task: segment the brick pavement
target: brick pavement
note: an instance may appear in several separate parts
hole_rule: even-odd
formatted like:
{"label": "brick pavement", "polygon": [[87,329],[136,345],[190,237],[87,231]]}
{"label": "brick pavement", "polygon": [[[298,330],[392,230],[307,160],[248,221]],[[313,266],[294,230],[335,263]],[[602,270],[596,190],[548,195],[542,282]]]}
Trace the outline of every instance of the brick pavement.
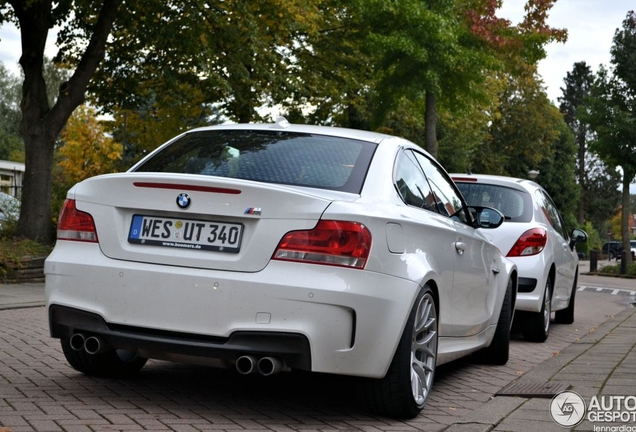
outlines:
{"label": "brick pavement", "polygon": [[592,331],[600,324],[627,307],[623,298],[594,291],[581,291],[578,296],[575,325],[553,325],[549,340],[544,344],[527,343],[517,337],[512,341],[511,358],[507,365],[497,367],[475,364],[465,359],[440,367],[427,407],[416,419],[405,422],[371,416],[357,405],[357,380],[351,378],[299,373],[281,374],[267,378],[255,375],[241,376],[232,371],[151,361],[136,379],[124,380],[96,379],[77,373],[66,364],[57,340],[49,338],[44,307],[0,311],[0,431],[131,431],[140,430],[163,431],[354,431],[437,431],[484,405],[501,388]]}

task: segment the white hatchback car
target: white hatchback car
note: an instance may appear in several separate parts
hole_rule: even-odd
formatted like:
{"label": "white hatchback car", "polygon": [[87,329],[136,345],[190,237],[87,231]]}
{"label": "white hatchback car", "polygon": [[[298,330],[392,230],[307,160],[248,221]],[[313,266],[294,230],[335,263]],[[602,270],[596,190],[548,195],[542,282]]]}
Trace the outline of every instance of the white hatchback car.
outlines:
{"label": "white hatchback car", "polygon": [[148,358],[234,368],[240,373],[269,375],[293,369],[365,377],[365,394],[372,410],[395,417],[412,418],[422,409],[431,389],[436,365],[473,353],[488,362],[502,364],[508,361],[509,339],[517,286],[516,266],[482,235],[481,228],[496,228],[504,219],[495,209],[469,209],[447,174],[434,159],[410,142],[392,136],[338,128],[292,125],[282,118],[274,124],[224,125],[191,130],[163,145],[125,173],[100,176],[82,181],[69,191],[58,224],[58,242],[45,264],[47,309],[52,337],[59,338],[67,360],[77,371],[96,376],[123,376],[140,370]]}
{"label": "white hatchback car", "polygon": [[530,180],[490,175],[451,174],[469,205],[494,207],[503,213],[506,221],[499,227],[484,234],[510,259],[518,265],[519,283],[515,318],[522,326],[524,338],[532,341],[543,342],[548,338],[551,319],[551,313],[555,311],[555,322],[569,324],[574,321],[575,298],[578,272],[578,255],[575,249],[575,243],[587,241],[587,234],[579,229],[574,229],[571,234],[567,233],[562,217],[547,192],[538,184]]}

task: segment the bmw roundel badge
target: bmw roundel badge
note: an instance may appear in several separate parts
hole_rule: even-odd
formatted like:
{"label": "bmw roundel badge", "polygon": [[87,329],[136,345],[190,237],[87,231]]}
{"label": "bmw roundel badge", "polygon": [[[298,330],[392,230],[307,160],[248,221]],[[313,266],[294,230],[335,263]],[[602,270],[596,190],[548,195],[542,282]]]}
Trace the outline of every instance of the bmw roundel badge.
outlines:
{"label": "bmw roundel badge", "polygon": [[179,208],[183,209],[187,209],[190,205],[191,204],[191,200],[188,194],[184,193],[182,193],[177,196],[176,202]]}

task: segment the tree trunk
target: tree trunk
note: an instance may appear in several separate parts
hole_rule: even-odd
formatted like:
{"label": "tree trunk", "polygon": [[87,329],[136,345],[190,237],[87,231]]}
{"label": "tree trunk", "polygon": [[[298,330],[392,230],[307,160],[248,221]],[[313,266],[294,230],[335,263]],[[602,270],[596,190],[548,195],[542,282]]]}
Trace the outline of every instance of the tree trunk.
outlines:
{"label": "tree trunk", "polygon": [[632,261],[630,242],[629,222],[630,208],[630,185],[631,181],[634,177],[634,175],[624,171],[623,174],[622,191],[621,232],[623,248],[625,252],[625,259],[627,265],[631,264],[633,260]]}
{"label": "tree trunk", "polygon": [[43,77],[44,42],[47,38],[49,27],[49,17],[51,13],[51,2],[34,2],[29,9],[23,5],[14,5],[20,24],[22,43],[22,53],[20,61],[24,74],[21,105],[22,115],[20,126],[20,133],[25,143],[25,171],[23,182],[20,217],[17,227],[17,234],[44,243],[52,242],[51,199],[51,179],[54,143],[46,138],[48,126],[45,118],[50,109],[47,98],[46,84]]}
{"label": "tree trunk", "polygon": [[89,42],[75,71],[69,81],[62,85],[55,105],[50,108],[47,99],[47,90],[43,75],[44,49],[50,25],[55,21],[52,15],[52,0],[29,2],[14,0],[9,2],[13,8],[20,25],[22,52],[20,62],[24,75],[21,106],[22,116],[20,131],[25,143],[25,166],[20,217],[17,227],[17,235],[45,243],[53,242],[53,227],[51,215],[51,188],[54,146],[57,138],[75,108],[83,103],[87,86],[97,67],[104,57],[107,38],[112,28],[121,0],[104,0]]}
{"label": "tree trunk", "polygon": [[[42,127],[38,133],[34,133],[32,129],[30,133],[23,134],[25,146],[25,164],[26,170],[24,174],[20,217],[17,228],[18,235],[47,244],[53,241],[53,224],[51,212],[51,190],[54,147],[54,140],[48,140],[42,130]],[[23,122],[23,128],[28,128],[28,122]]]}
{"label": "tree trunk", "polygon": [[585,221],[585,204],[587,199],[587,195],[586,184],[587,186],[585,167],[586,143],[587,128],[583,125],[580,125],[581,130],[577,136],[578,144],[578,180],[580,188],[580,196],[577,211],[577,221],[581,226]]}
{"label": "tree trunk", "polygon": [[428,91],[426,92],[425,107],[425,140],[426,150],[435,158],[437,158],[438,148],[436,129],[436,123],[437,119],[436,110],[436,97],[432,92]]}

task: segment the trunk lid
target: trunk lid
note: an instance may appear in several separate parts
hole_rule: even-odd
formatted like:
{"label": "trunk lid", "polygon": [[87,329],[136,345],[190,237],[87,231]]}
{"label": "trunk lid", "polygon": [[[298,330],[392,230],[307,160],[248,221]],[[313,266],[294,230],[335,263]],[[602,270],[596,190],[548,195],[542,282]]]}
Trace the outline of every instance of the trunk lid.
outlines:
{"label": "trunk lid", "polygon": [[335,200],[355,201],[359,195],[344,192],[262,183],[252,181],[186,174],[140,173],[127,173],[95,177],[84,181],[69,192],[68,198],[75,199],[77,209],[91,214],[95,222],[100,248],[108,258],[155,264],[244,272],[257,272],[266,266],[282,237],[289,231],[313,228],[331,202]]}

